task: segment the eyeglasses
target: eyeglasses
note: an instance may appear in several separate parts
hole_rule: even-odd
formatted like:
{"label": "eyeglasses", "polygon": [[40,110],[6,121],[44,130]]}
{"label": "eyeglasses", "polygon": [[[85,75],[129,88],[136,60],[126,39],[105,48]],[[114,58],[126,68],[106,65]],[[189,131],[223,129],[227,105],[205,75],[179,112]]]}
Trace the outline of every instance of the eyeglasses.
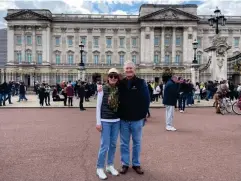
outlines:
{"label": "eyeglasses", "polygon": [[113,79],[118,79],[118,75],[109,75],[109,78],[111,79],[115,78]]}

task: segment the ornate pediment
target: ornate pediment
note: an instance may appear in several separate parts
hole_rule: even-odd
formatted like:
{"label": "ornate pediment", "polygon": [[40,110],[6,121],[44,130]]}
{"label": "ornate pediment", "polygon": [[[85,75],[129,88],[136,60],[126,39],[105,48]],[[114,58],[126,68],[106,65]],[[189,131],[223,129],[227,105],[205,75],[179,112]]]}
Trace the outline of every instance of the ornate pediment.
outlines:
{"label": "ornate pediment", "polygon": [[146,21],[155,20],[153,21],[160,20],[164,21],[167,20],[185,20],[194,21],[198,21],[199,19],[198,17],[189,13],[182,11],[178,9],[171,8],[167,8],[165,9],[159,10],[150,14],[140,17],[141,22],[142,21]]}
{"label": "ornate pediment", "polygon": [[45,20],[52,21],[51,17],[45,16],[41,14],[35,12],[31,10],[24,10],[20,11],[16,13],[11,14],[6,16],[5,19],[5,20],[9,21],[7,20]]}

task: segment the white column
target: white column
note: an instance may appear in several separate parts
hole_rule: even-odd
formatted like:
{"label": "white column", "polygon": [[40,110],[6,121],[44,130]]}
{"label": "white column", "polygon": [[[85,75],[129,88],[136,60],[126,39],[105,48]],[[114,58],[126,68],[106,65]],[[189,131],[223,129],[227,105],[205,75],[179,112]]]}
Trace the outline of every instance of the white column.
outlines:
{"label": "white column", "polygon": [[191,80],[194,85],[196,82],[196,72],[195,68],[191,68]]}
{"label": "white column", "polygon": [[188,37],[187,46],[186,45],[187,49],[187,59],[188,63],[189,63],[191,64],[193,60],[194,55],[193,44],[192,46],[193,41],[193,36],[194,37],[193,33],[193,29],[194,28],[190,27],[188,29],[188,36],[190,35],[192,36],[192,38],[190,38]]}
{"label": "white column", "polygon": [[35,28],[33,28],[32,37],[32,62],[34,63],[38,62],[36,60],[36,35]]}
{"label": "white column", "polygon": [[150,48],[149,57],[147,59],[148,64],[149,63],[153,63],[154,59],[154,27],[150,27],[150,41],[149,39],[150,46],[149,44]]}
{"label": "white column", "polygon": [[165,27],[162,27],[161,42],[161,61],[162,63],[165,62]]}
{"label": "white column", "polygon": [[187,62],[187,51],[188,53],[187,48],[188,34],[187,29],[185,26],[183,29],[183,60],[181,61],[186,62]]}
{"label": "white column", "polygon": [[141,52],[140,63],[143,63],[145,59],[145,47],[146,49],[145,40],[145,27],[141,27],[141,31],[140,29],[141,33],[140,44]]}
{"label": "white column", "polygon": [[25,29],[25,27],[23,27],[22,30],[22,38],[21,36],[22,40],[21,38],[22,43],[21,50],[22,48],[22,53],[21,51],[22,57],[22,61],[25,61],[25,57],[26,45]]}
{"label": "white column", "polygon": [[176,29],[177,28],[173,27],[173,34],[172,39],[173,37],[172,44],[172,63],[174,63],[176,58]]}
{"label": "white column", "polygon": [[12,62],[13,64],[14,58],[14,44],[15,46],[14,37],[14,27],[12,26],[8,26],[7,33],[7,57],[8,55],[7,60],[7,62]]}
{"label": "white column", "polygon": [[42,54],[43,62],[46,63],[48,58],[47,55],[48,48],[47,50],[48,46],[47,48],[47,33],[46,29],[43,29],[42,34],[42,47],[43,49]]}
{"label": "white column", "polygon": [[47,44],[46,42],[47,48],[46,54],[47,58],[46,60],[48,64],[50,63],[51,59],[51,54],[52,50],[51,47],[52,49],[51,42],[52,42],[51,39],[51,35],[50,26],[48,25],[46,32],[46,38]]}

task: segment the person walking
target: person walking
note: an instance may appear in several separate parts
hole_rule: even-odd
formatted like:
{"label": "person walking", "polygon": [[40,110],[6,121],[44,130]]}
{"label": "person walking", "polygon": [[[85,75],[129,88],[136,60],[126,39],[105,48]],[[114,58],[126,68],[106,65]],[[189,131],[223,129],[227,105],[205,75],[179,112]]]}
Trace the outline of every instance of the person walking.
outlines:
{"label": "person walking", "polygon": [[78,96],[80,100],[79,101],[79,105],[80,111],[82,111],[87,110],[83,107],[83,103],[85,95],[85,91],[84,82],[82,81],[81,80],[80,85],[78,88]]}
{"label": "person walking", "polygon": [[51,86],[50,88],[49,84],[45,84],[45,102],[46,106],[50,106],[50,98]]}
{"label": "person walking", "polygon": [[46,96],[46,90],[44,84],[41,84],[38,90],[39,100],[40,105],[42,108],[44,104],[44,100]]}
{"label": "person walking", "polygon": [[96,128],[101,134],[101,141],[98,155],[97,166],[97,174],[100,179],[108,179],[104,171],[105,162],[107,153],[108,153],[106,171],[110,173],[115,176],[119,175],[118,171],[114,168],[114,160],[116,149],[116,144],[120,127],[120,120],[117,115],[118,107],[119,106],[118,97],[119,94],[117,85],[119,78],[117,69],[113,68],[108,71],[108,83],[104,86],[102,91],[98,92],[97,98],[96,117],[97,123]]}
{"label": "person walking", "polygon": [[174,76],[172,76],[172,77],[165,85],[164,91],[163,104],[165,105],[166,109],[166,130],[169,131],[175,131],[177,130],[173,127],[173,123],[174,109],[177,101],[178,93],[178,77]]}
{"label": "person walking", "polygon": [[73,101],[74,93],[74,89],[71,83],[72,82],[69,82],[66,89],[66,92],[68,100],[68,106],[73,106]]}

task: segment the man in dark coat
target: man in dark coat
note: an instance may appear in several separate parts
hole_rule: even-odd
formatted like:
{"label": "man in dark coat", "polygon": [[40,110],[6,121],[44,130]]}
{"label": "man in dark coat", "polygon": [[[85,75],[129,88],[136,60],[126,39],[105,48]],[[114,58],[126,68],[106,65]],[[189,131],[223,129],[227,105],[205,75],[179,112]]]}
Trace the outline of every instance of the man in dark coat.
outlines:
{"label": "man in dark coat", "polygon": [[166,109],[166,130],[169,131],[176,131],[176,130],[173,126],[173,119],[174,111],[178,96],[178,77],[174,76],[165,84],[164,92],[163,103],[165,105]]}
{"label": "man in dark coat", "polygon": [[82,111],[86,110],[83,106],[83,102],[85,95],[85,88],[84,84],[86,84],[84,82],[80,82],[80,86],[78,88],[78,96],[80,100],[79,105],[80,111]]}

